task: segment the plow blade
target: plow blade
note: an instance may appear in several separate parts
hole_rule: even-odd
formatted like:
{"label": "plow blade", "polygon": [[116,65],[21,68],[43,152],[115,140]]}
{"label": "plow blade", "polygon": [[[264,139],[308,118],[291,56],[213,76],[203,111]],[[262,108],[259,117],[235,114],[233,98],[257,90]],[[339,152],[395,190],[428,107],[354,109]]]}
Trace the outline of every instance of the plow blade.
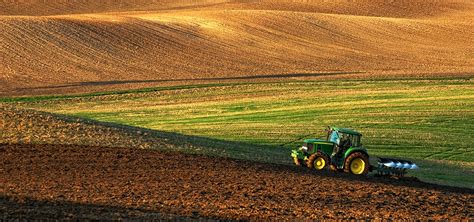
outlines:
{"label": "plow blade", "polygon": [[406,160],[395,159],[389,158],[379,158],[378,163],[378,165],[376,169],[378,174],[381,175],[395,175],[401,177],[403,177],[407,172],[407,170],[411,170],[420,168],[416,165],[416,164],[410,161]]}

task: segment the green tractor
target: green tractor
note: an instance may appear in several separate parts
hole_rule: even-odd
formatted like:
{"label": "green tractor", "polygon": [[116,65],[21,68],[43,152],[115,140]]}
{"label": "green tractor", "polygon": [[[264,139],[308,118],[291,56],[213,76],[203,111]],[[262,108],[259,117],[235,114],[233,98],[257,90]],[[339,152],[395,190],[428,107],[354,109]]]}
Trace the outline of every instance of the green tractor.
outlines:
{"label": "green tractor", "polygon": [[350,129],[344,128],[328,127],[327,131],[327,135],[325,139],[306,139],[301,147],[292,151],[291,156],[296,165],[300,166],[304,166],[318,170],[330,169],[349,173],[357,175],[365,175],[374,169],[381,175],[393,175],[402,176],[406,173],[408,169],[417,169],[416,164],[406,160],[393,159],[389,158],[379,158],[377,167],[370,165],[368,150],[362,145],[361,140],[362,134],[356,131]]}

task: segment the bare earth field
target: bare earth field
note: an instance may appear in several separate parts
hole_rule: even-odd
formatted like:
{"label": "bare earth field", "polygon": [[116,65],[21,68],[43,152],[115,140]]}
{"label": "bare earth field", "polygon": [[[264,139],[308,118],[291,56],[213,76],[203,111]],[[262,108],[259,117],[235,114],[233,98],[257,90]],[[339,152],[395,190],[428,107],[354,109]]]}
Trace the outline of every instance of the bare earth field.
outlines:
{"label": "bare earth field", "polygon": [[162,85],[175,85],[217,82],[241,82],[351,78],[355,79],[390,78],[472,77],[474,72],[474,2],[466,0],[445,0],[428,2],[423,0],[402,1],[368,0],[347,1],[301,0],[228,1],[220,0],[194,1],[187,0],[175,1],[98,1],[82,0],[72,2],[27,0],[23,1],[1,1],[0,9],[0,96],[79,93],[148,87]]}
{"label": "bare earth field", "polygon": [[[468,0],[103,0],[0,0],[0,220],[19,219],[79,219],[102,220],[142,219],[187,220],[258,220],[295,221],[333,219],[369,219],[474,220],[474,193],[472,181],[472,137],[472,80],[474,73],[474,1]],[[368,139],[379,137],[380,153],[389,155],[402,150],[408,156],[428,150],[437,161],[419,162],[424,176],[448,185],[459,184],[468,188],[437,185],[411,177],[401,180],[376,176],[358,177],[335,172],[317,172],[288,165],[290,147],[272,146],[265,137],[298,142],[308,134],[306,127],[327,124],[346,125],[369,132]],[[249,136],[244,140],[232,140],[233,136]],[[309,93],[311,86],[320,88]],[[298,89],[292,84],[303,84]],[[274,134],[277,129],[285,134]]]}
{"label": "bare earth field", "polygon": [[473,207],[474,190],[446,187],[412,181],[390,181],[380,178],[359,178],[330,173],[324,174],[284,165],[263,164],[220,158],[216,158],[150,150],[62,145],[4,145],[0,145],[0,194],[0,213],[7,218],[22,218],[117,219],[137,218],[146,219],[190,219],[195,218],[296,220],[349,218],[362,219],[387,218],[448,219],[453,220],[474,218]]}

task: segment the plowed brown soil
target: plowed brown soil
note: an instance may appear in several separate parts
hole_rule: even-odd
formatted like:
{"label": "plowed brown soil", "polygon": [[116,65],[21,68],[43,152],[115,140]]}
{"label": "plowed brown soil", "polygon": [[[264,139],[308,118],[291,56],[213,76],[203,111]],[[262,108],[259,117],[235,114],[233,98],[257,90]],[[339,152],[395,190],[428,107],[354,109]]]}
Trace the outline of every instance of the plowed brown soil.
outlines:
{"label": "plowed brown soil", "polygon": [[124,0],[120,1],[58,1],[23,0],[19,1],[3,1],[0,6],[0,96],[76,93],[170,85],[196,84],[216,82],[269,81],[294,79],[303,80],[311,79],[421,77],[449,77],[453,76],[472,77],[474,73],[474,26],[472,22],[474,13],[474,2],[467,0],[451,0],[429,1],[420,0],[404,1],[367,0],[347,1],[302,0],[228,1],[218,0],[196,1],[187,0],[169,1]]}
{"label": "plowed brown soil", "polygon": [[187,219],[191,218],[301,220],[337,218],[356,218],[361,219],[378,218],[437,219],[474,219],[473,203],[474,195],[473,190],[440,186],[410,181],[400,181],[378,178],[357,178],[346,175],[329,173],[324,174],[290,166],[263,164],[226,159],[136,149],[54,145],[0,145],[0,218],[62,218],[115,219],[140,218],[145,219],[162,218]]}

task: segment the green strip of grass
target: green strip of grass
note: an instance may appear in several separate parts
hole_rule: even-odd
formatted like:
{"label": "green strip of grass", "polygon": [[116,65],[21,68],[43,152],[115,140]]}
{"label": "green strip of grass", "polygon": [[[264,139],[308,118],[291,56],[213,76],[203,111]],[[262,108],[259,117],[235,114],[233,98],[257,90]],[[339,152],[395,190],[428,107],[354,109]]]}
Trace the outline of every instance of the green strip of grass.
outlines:
{"label": "green strip of grass", "polygon": [[[82,94],[60,95],[31,96],[13,97],[0,97],[0,103],[18,103],[39,102],[44,101],[59,100],[79,98],[87,98],[100,96],[115,95],[133,94],[140,93],[146,93],[163,91],[168,90],[190,89],[199,88],[204,88],[222,86],[254,85],[267,84],[271,84],[271,82],[255,82],[253,83],[214,83],[204,84],[184,85],[170,86],[154,87],[137,89],[127,90],[112,91],[89,93]],[[470,77],[461,78],[459,77],[452,77],[449,76],[445,77],[417,78],[406,77],[408,78],[389,78],[374,80],[353,80],[360,82],[371,82],[375,81],[379,82],[388,81],[404,81],[408,80],[413,81],[431,81],[442,80],[471,81]],[[285,83],[291,83],[306,82],[299,80],[292,80],[288,81],[283,82]],[[338,80],[327,80],[324,82],[341,82]]]}
{"label": "green strip of grass", "polygon": [[161,87],[156,87],[128,90],[115,91],[101,92],[91,93],[72,95],[59,95],[37,96],[15,97],[0,97],[0,103],[20,103],[39,102],[44,101],[59,100],[79,98],[88,98],[100,96],[115,95],[133,94],[140,93],[146,93],[163,91],[168,90],[190,89],[199,88],[206,88],[216,86],[224,86],[230,84],[199,84],[197,85],[184,85]]}
{"label": "green strip of grass", "polygon": [[[81,117],[168,132],[247,144],[255,144],[255,151],[245,148],[245,152],[249,152],[248,159],[260,159],[251,156],[268,154],[260,153],[258,147],[274,147],[276,151],[273,155],[280,161],[289,149],[299,144],[302,138],[322,136],[322,129],[328,125],[353,128],[363,133],[363,141],[372,156],[387,156],[426,161],[438,160],[468,163],[464,167],[471,168],[474,161],[473,137],[474,129],[474,85],[471,80],[461,79],[443,79],[439,80],[410,80],[356,81],[292,82],[218,85],[173,89],[166,91],[156,91],[120,94],[112,97],[104,96],[95,96],[85,100],[71,98],[49,101],[21,102],[18,106]],[[436,171],[425,171],[418,176],[434,181],[439,178],[449,184],[451,180],[463,179],[454,169],[451,175],[445,171],[445,176],[436,175]],[[442,170],[445,166],[436,162],[431,168]],[[457,182],[472,187],[472,180]],[[233,152],[237,156],[240,148],[236,148]]]}

